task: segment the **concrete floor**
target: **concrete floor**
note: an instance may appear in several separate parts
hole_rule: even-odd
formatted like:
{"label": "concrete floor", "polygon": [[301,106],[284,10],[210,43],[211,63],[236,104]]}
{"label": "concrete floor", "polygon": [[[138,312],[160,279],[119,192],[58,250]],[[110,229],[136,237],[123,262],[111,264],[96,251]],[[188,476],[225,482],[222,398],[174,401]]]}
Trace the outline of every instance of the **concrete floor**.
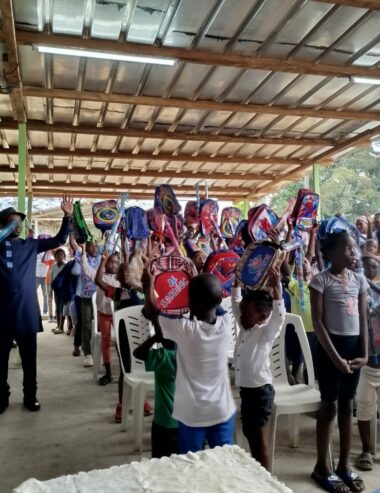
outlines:
{"label": "concrete floor", "polygon": [[[128,431],[121,433],[120,426],[112,421],[117,397],[117,384],[113,383],[105,387],[99,387],[92,379],[92,371],[82,367],[82,358],[72,358],[72,338],[65,335],[53,335],[50,331],[52,325],[45,324],[45,333],[38,335],[39,347],[39,398],[43,407],[39,413],[31,413],[22,409],[21,380],[21,370],[16,368],[17,351],[13,350],[11,358],[10,381],[12,392],[10,408],[0,418],[0,493],[7,493],[22,482],[31,477],[44,480],[66,474],[71,474],[96,468],[104,468],[140,459],[134,454]],[[279,420],[276,451],[275,474],[295,492],[309,493],[321,491],[308,480],[315,460],[315,422],[310,416],[303,416],[302,421],[300,448],[294,449],[287,448],[287,418]],[[366,491],[371,492],[380,487],[380,460],[377,459],[373,472],[363,474],[367,487]],[[149,457],[149,438],[150,418],[146,418],[144,456]],[[358,433],[355,425],[353,445],[353,458],[357,454],[359,447]],[[244,444],[239,424],[237,436],[240,445]]]}

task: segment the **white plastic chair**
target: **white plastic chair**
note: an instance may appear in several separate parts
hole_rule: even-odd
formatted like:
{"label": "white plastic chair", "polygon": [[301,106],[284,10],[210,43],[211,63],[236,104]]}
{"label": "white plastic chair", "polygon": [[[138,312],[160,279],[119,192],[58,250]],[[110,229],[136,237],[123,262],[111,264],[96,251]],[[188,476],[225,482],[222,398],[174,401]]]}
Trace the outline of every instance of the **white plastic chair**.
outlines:
{"label": "white plastic chair", "polygon": [[98,322],[98,318],[96,298],[96,291],[92,297],[93,317],[92,328],[91,343],[91,347],[93,359],[93,379],[97,382],[102,372],[102,367],[103,363],[102,359],[101,342],[101,334],[99,330]]}
{"label": "white plastic chair", "polygon": [[[286,314],[284,327],[279,336],[275,341],[270,357],[271,361],[271,368],[273,376],[273,383],[275,390],[275,396],[272,415],[270,422],[270,433],[271,461],[270,470],[272,471],[274,460],[276,427],[278,415],[289,415],[289,445],[294,448],[298,447],[299,435],[299,422],[300,414],[317,411],[320,406],[320,393],[315,388],[315,379],[311,353],[301,316],[290,314]],[[287,324],[292,324],[295,328],[300,344],[304,358],[308,375],[309,384],[290,385],[288,381],[286,369],[285,342],[285,328]]]}
{"label": "white plastic chair", "polygon": [[371,452],[374,457],[376,457],[377,441],[377,413],[379,408],[380,410],[380,402],[377,402],[377,407],[376,405],[374,411],[370,424],[370,434]]}
{"label": "white plastic chair", "polygon": [[228,356],[229,362],[232,363],[234,356],[235,347],[238,333],[237,328],[237,323],[234,316],[233,312],[232,307],[231,297],[227,297],[222,300],[221,306],[223,310],[227,312],[228,316],[229,323],[232,335]]}
{"label": "white plastic chair", "polygon": [[[113,319],[117,346],[120,356],[123,352],[120,343],[120,330],[125,330],[129,348],[129,353],[131,364],[131,371],[127,373],[123,363],[123,358],[120,357],[121,364],[124,377],[123,386],[122,419],[122,430],[126,429],[130,401],[132,403],[133,413],[133,435],[134,443],[142,454],[143,434],[144,403],[147,392],[154,390],[154,372],[145,372],[145,365],[143,361],[136,359],[133,355],[134,350],[151,335],[151,323],[142,315],[142,305],[119,310],[114,312]],[[119,323],[124,320],[124,324]]]}

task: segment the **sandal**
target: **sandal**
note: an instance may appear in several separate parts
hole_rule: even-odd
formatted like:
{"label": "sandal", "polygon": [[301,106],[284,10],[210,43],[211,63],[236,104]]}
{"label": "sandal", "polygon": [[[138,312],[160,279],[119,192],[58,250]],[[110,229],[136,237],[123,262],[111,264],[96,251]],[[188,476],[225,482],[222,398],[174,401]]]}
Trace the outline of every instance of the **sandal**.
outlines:
{"label": "sandal", "polygon": [[100,386],[104,386],[112,382],[112,376],[106,374],[101,377],[100,377],[98,382]]}
{"label": "sandal", "polygon": [[[348,492],[347,486],[343,480],[335,474],[333,473],[328,476],[322,476],[314,471],[312,472],[311,477],[321,488],[330,493],[344,493]],[[341,488],[344,487],[344,489]]]}
{"label": "sandal", "polygon": [[360,476],[355,472],[351,470],[340,471],[336,470],[335,472],[352,492],[359,492],[364,491],[365,488],[364,483]]}
{"label": "sandal", "polygon": [[373,468],[373,457],[371,453],[367,452],[362,452],[357,458],[355,462],[356,467],[363,471],[371,471]]}

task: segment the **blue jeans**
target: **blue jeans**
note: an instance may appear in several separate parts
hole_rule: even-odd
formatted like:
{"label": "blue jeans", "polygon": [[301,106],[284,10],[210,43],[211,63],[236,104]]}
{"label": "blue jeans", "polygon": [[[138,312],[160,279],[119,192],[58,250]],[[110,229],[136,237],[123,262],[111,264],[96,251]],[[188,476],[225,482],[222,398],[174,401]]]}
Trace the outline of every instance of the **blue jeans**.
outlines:
{"label": "blue jeans", "polygon": [[180,453],[184,454],[190,451],[192,452],[196,452],[204,449],[206,440],[210,448],[226,445],[232,445],[234,442],[235,412],[232,417],[225,422],[211,426],[205,427],[191,427],[179,422],[178,430],[180,446]]}

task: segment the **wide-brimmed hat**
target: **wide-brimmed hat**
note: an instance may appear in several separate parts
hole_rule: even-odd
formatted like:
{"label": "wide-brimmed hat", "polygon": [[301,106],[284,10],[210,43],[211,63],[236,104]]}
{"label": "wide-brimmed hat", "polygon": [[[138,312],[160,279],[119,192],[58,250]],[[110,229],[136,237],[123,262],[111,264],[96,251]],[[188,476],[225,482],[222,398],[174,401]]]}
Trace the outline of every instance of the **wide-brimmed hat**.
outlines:
{"label": "wide-brimmed hat", "polygon": [[8,216],[13,215],[17,215],[22,219],[20,220],[24,221],[26,217],[26,215],[22,213],[17,211],[12,207],[9,207],[0,211],[0,223],[2,224]]}

